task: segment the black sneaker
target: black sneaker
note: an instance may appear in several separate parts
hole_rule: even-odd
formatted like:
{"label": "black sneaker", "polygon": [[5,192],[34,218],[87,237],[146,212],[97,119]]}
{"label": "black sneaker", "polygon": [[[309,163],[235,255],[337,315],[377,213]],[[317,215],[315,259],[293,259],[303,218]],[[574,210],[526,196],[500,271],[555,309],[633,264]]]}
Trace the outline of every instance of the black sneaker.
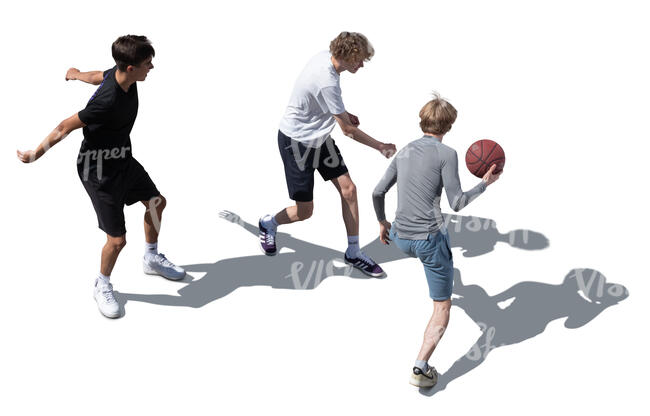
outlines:
{"label": "black sneaker", "polygon": [[262,225],[262,221],[260,218],[258,225],[259,231],[260,245],[264,254],[269,256],[273,256],[277,254],[277,249],[275,241],[275,231],[266,228]]}
{"label": "black sneaker", "polygon": [[364,273],[372,277],[380,277],[384,275],[383,269],[375,262],[361,251],[359,253],[355,258],[348,257],[346,253],[344,256],[345,263],[350,265]]}

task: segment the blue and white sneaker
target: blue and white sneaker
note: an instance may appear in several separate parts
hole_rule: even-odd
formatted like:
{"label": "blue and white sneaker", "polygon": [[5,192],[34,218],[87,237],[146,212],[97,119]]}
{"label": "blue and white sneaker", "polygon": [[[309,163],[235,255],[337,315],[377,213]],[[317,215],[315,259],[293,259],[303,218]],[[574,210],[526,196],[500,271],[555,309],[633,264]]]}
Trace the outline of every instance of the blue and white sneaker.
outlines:
{"label": "blue and white sneaker", "polygon": [[385,273],[381,267],[363,252],[360,250],[355,258],[348,257],[347,252],[344,257],[345,263],[350,265],[359,270],[365,274],[372,277],[379,277],[384,276]]}
{"label": "blue and white sneaker", "polygon": [[275,230],[269,229],[263,226],[262,219],[261,217],[258,224],[259,232],[260,246],[265,255],[269,256],[273,256],[277,254],[277,249],[275,240],[276,232]]}
{"label": "blue and white sneaker", "polygon": [[144,273],[154,275],[159,275],[169,280],[182,280],[186,274],[185,270],[169,261],[162,252],[157,254],[145,254],[143,261],[143,269]]}

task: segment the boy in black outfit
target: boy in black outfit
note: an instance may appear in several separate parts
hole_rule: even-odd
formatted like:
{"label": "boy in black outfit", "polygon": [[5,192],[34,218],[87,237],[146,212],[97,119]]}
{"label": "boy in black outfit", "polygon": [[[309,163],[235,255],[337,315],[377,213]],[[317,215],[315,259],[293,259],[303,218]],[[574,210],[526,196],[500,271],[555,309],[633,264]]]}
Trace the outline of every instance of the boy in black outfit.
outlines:
{"label": "boy in black outfit", "polygon": [[119,316],[119,306],[115,299],[110,281],[110,275],[120,252],[126,243],[126,232],[123,207],[141,201],[146,208],[144,223],[146,242],[143,263],[144,273],[157,274],[171,280],[180,280],[186,275],[184,270],[168,261],[164,255],[157,252],[157,241],[160,228],[160,221],[166,202],[145,170],[131,154],[130,132],[137,116],[138,104],[137,81],[144,81],[148,73],[153,67],[152,61],[155,52],[149,40],[144,36],[125,35],[119,38],[112,44],[112,54],[117,66],[105,71],[80,72],[77,68],[68,69],[66,80],[79,80],[99,86],[84,109],[60,123],[34,151],[17,152],[18,158],[25,163],[30,163],[38,159],[50,148],[78,128],[83,128],[84,137],[77,160],[77,171],[97,213],[99,228],[107,233],[107,241],[102,250],[100,272],[95,282],[94,296],[102,315],[113,319]]}

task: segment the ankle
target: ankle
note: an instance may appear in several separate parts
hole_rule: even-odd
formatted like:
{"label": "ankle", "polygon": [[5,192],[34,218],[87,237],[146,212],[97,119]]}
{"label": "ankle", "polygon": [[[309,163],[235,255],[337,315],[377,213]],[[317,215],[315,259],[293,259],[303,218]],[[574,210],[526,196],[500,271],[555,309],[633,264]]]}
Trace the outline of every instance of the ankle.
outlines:
{"label": "ankle", "polygon": [[357,236],[348,236],[348,247],[346,251],[346,255],[348,255],[348,257],[357,257],[360,251],[359,240],[358,234]]}
{"label": "ankle", "polygon": [[416,360],[414,366],[418,368],[423,372],[425,373],[428,371],[429,367],[427,361],[423,360]]}
{"label": "ankle", "polygon": [[105,275],[100,272],[97,277],[97,282],[100,283],[105,284],[109,284],[110,282],[110,273],[109,275]]}
{"label": "ankle", "polygon": [[150,254],[154,255],[157,254],[158,254],[158,244],[157,242],[151,243],[145,242],[145,255]]}

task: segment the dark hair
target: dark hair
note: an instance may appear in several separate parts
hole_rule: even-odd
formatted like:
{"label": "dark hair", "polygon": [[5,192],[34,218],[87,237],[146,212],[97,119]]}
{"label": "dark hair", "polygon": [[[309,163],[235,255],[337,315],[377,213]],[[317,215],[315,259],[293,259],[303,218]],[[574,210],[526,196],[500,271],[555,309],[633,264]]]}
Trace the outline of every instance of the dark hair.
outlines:
{"label": "dark hair", "polygon": [[116,63],[119,70],[126,71],[126,68],[130,65],[136,66],[140,64],[148,58],[155,56],[155,50],[146,36],[126,35],[118,38],[112,45],[112,55]]}

